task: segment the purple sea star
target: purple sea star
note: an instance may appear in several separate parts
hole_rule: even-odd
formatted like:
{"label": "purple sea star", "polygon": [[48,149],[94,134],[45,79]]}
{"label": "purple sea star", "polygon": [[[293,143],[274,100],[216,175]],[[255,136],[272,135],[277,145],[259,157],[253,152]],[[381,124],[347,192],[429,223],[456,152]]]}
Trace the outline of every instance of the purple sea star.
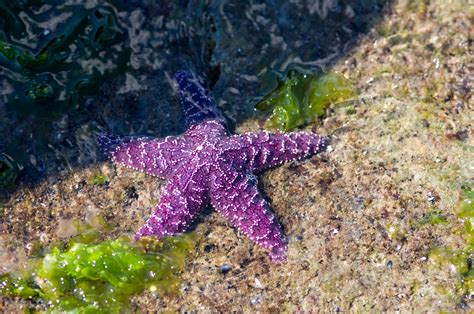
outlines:
{"label": "purple sea star", "polygon": [[152,215],[135,235],[136,239],[145,236],[161,237],[184,232],[191,222],[209,203],[235,226],[259,245],[271,250],[270,257],[275,261],[282,261],[286,259],[287,249],[287,240],[276,218],[268,204],[258,191],[255,174],[288,161],[303,158],[322,151],[326,146],[326,139],[314,133],[305,132],[285,133],[273,133],[263,132],[228,136],[225,121],[207,92],[189,71],[180,71],[175,75],[188,128],[183,136],[170,136],[163,139],[102,136],[99,140],[100,145],[114,162],[168,180],[167,184],[162,192],[160,201]]}

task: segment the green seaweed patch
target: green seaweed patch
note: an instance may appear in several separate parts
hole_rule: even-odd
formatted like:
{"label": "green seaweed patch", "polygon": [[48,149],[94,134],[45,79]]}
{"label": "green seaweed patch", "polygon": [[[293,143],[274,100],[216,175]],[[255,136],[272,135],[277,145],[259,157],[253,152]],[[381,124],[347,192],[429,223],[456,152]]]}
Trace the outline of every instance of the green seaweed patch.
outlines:
{"label": "green seaweed patch", "polygon": [[462,296],[474,296],[474,270],[473,266],[474,254],[474,233],[473,229],[474,221],[474,197],[473,184],[462,187],[458,203],[456,207],[456,211],[457,217],[463,220],[464,226],[462,233],[465,240],[465,246],[459,249],[455,249],[448,247],[438,247],[431,249],[429,256],[429,260],[435,265],[439,267],[448,267],[451,269],[456,271],[459,276],[459,281],[457,285],[458,290]]}
{"label": "green seaweed patch", "polygon": [[414,0],[407,3],[406,8],[409,12],[413,12],[421,16],[425,16],[428,11],[429,7],[429,0]]}
{"label": "green seaweed patch", "polygon": [[285,79],[280,79],[277,87],[264,98],[263,100],[256,104],[256,109],[268,115],[265,123],[265,127],[271,129],[279,129],[287,131],[311,122],[323,117],[328,107],[332,104],[350,99],[356,95],[355,89],[349,81],[341,75],[336,73],[326,73],[318,75],[290,71]]}
{"label": "green seaweed patch", "polygon": [[87,244],[92,243],[97,243],[103,234],[102,230],[106,230],[112,227],[106,223],[104,218],[100,216],[93,217],[96,221],[96,226],[93,226],[89,223],[84,223],[79,219],[73,219],[72,223],[77,233],[76,235],[71,238],[71,241],[75,243],[83,243]]}
{"label": "green seaweed patch", "polygon": [[97,173],[92,177],[91,182],[94,185],[106,185],[108,181],[107,177],[103,174],[101,173]]}
{"label": "green seaweed patch", "polygon": [[0,295],[7,297],[20,297],[26,299],[30,299],[34,297],[39,295],[37,286],[35,286],[33,282],[30,282],[20,277],[13,278],[10,274],[4,274],[0,276]]}
{"label": "green seaweed patch", "polygon": [[391,240],[399,240],[403,237],[403,233],[399,224],[388,224],[385,228],[387,235]]}
{"label": "green seaweed patch", "polygon": [[457,216],[464,220],[465,238],[467,242],[471,247],[474,246],[474,184],[463,187],[457,207]]}
{"label": "green seaweed patch", "polygon": [[433,210],[424,214],[422,218],[419,220],[419,224],[422,225],[437,225],[441,224],[444,225],[448,224],[448,221],[446,217],[441,210]]}
{"label": "green seaweed patch", "polygon": [[179,291],[180,281],[178,275],[184,268],[187,255],[192,251],[195,245],[195,239],[193,235],[184,235],[176,237],[170,237],[160,240],[145,238],[139,241],[133,241],[124,237],[95,244],[72,243],[66,251],[55,248],[43,258],[36,261],[35,273],[16,277],[6,273],[0,277],[0,293],[7,297],[19,297],[27,299],[41,299],[45,301],[50,311],[66,311],[103,313],[119,313],[130,307],[130,296],[146,290],[158,295],[175,294]]}
{"label": "green seaweed patch", "polygon": [[65,220],[61,222],[61,226],[59,228],[67,229],[72,228],[74,230],[71,235],[70,242],[91,244],[92,243],[98,243],[99,241],[104,239],[105,233],[112,230],[114,226],[106,221],[104,217],[100,215],[88,215],[87,222],[83,222],[81,219],[77,218],[70,220]]}
{"label": "green seaweed patch", "polygon": [[462,250],[458,250],[447,247],[438,247],[430,249],[429,260],[433,265],[454,271],[458,274],[459,281],[456,284],[458,294],[462,296],[470,296],[474,294],[474,271],[472,267],[472,253],[473,255],[472,247]]}
{"label": "green seaweed patch", "polygon": [[0,189],[4,189],[13,187],[22,169],[22,166],[14,161],[12,157],[4,153],[0,153]]}

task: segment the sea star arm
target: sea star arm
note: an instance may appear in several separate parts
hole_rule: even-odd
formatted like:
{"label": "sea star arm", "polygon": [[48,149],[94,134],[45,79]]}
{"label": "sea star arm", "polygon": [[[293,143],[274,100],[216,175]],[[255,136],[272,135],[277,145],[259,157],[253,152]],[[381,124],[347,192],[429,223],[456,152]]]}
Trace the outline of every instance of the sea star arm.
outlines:
{"label": "sea star arm", "polygon": [[135,235],[135,239],[145,236],[151,236],[162,237],[184,232],[191,222],[208,203],[209,199],[207,191],[202,185],[202,181],[206,176],[202,168],[194,171],[187,171],[192,168],[188,165],[183,165],[178,173],[171,178],[163,190],[160,201],[155,210],[146,222]]}
{"label": "sea star arm", "polygon": [[181,102],[185,115],[185,122],[188,128],[205,120],[212,119],[218,120],[225,124],[225,120],[220,112],[217,108],[213,99],[208,92],[194,75],[189,71],[181,70],[176,73],[175,78],[178,88]]}
{"label": "sea star arm", "polygon": [[327,147],[327,139],[315,133],[305,132],[279,133],[271,133],[264,131],[264,132],[239,135],[231,137],[227,144],[230,148],[226,153],[228,160],[234,160],[235,167],[254,173],[259,173],[269,168],[274,167],[288,161],[304,158],[322,151]]}
{"label": "sea star arm", "polygon": [[225,170],[221,169],[213,173],[211,180],[211,202],[215,209],[225,217],[239,230],[245,234],[256,243],[263,247],[271,250],[270,256],[273,261],[280,262],[286,260],[287,248],[287,241],[284,235],[275,215],[271,212],[267,203],[259,193],[257,189],[255,177],[231,169],[231,167],[225,167]]}
{"label": "sea star arm", "polygon": [[99,145],[112,161],[121,165],[153,175],[162,178],[167,178],[190,154],[189,146],[192,144],[183,137],[167,137],[163,139],[159,139],[142,137],[118,137],[105,134],[99,138]]}

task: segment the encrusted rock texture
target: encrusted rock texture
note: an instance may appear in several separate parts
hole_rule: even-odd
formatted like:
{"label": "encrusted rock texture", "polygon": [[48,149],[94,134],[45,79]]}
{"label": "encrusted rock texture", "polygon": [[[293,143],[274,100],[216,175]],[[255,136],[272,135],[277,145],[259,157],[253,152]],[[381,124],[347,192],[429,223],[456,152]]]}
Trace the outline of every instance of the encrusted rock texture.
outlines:
{"label": "encrusted rock texture", "polygon": [[[355,311],[359,312],[402,311],[474,311],[474,302],[459,289],[460,279],[455,269],[434,265],[428,258],[431,248],[443,246],[459,249],[466,245],[459,231],[464,223],[454,215],[462,186],[474,180],[474,154],[472,123],[474,116],[472,97],[472,26],[473,12],[466,1],[395,1],[371,31],[358,39],[358,45],[328,69],[342,74],[353,82],[359,91],[358,98],[333,106],[321,122],[304,127],[333,137],[328,151],[306,160],[289,163],[269,171],[259,177],[259,183],[289,238],[288,261],[282,264],[272,264],[265,251],[237,231],[221,216],[209,209],[191,229],[201,237],[181,276],[183,281],[180,296],[158,297],[146,292],[133,298],[134,309],[140,312],[160,310],[211,312],[280,312]],[[96,217],[104,217],[108,224],[107,238],[135,232],[150,214],[159,199],[163,181],[110,163],[104,159],[92,166],[65,171],[34,186],[22,185],[4,202],[2,209],[0,266],[3,271],[12,271],[26,260],[31,244],[39,241],[45,245],[59,240],[65,242],[77,232],[71,222],[76,219],[101,228]],[[25,301],[3,299],[0,310],[5,312],[20,311],[33,305]],[[416,224],[433,209],[439,211],[447,218],[448,224]],[[236,133],[260,130],[259,117],[236,122]],[[99,173],[106,176],[107,184],[92,184],[93,177]]]}

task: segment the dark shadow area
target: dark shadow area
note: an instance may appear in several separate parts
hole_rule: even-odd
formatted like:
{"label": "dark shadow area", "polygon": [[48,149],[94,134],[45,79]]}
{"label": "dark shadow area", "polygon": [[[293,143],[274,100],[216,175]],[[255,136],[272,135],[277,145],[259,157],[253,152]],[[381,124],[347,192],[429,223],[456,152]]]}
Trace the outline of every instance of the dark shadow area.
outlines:
{"label": "dark shadow area", "polygon": [[97,134],[105,131],[119,135],[145,135],[161,137],[184,131],[183,115],[171,81],[177,69],[189,69],[196,73],[210,89],[219,107],[229,119],[230,126],[234,126],[254,115],[255,103],[276,85],[278,75],[295,68],[310,71],[325,71],[357,46],[358,40],[372,29],[390,9],[390,0],[347,0],[269,1],[250,4],[246,1],[227,2],[223,1],[107,1],[95,6],[87,1],[82,4],[64,4],[60,1],[37,1],[9,2],[0,0],[0,151],[0,172],[9,183],[1,187],[0,196],[7,197],[20,185],[32,186],[44,180],[54,182],[72,170],[90,166],[105,160],[96,143]]}

